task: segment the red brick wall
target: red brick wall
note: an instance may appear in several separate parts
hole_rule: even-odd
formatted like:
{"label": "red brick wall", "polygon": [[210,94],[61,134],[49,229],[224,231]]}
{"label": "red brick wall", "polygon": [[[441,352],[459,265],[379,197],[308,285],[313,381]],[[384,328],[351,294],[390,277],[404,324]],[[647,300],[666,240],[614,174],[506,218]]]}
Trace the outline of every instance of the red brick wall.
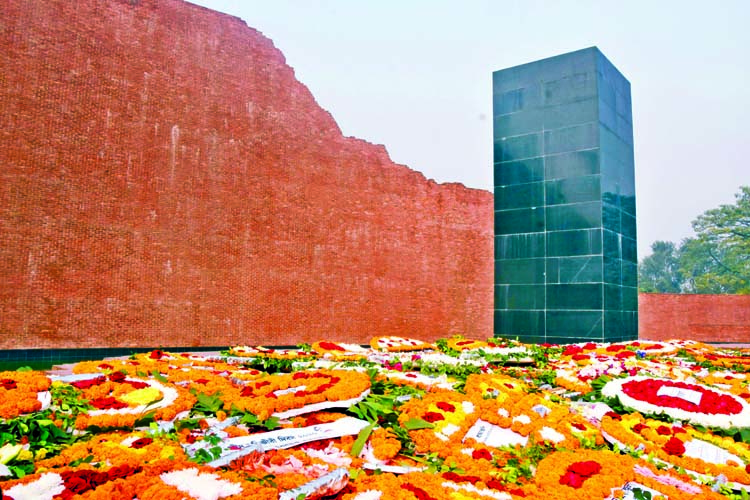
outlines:
{"label": "red brick wall", "polygon": [[390,160],[384,148],[342,135],[331,115],[320,108],[271,41],[236,18],[175,0],[2,0],[0,8],[0,348],[167,346],[210,346],[240,344],[292,344],[325,338],[360,342],[379,334],[401,334],[429,339],[454,333],[486,338],[492,331],[492,193],[452,184],[439,185]]}
{"label": "red brick wall", "polygon": [[681,338],[707,342],[750,343],[750,295],[697,295],[675,294],[639,294],[639,337],[644,339],[665,340],[673,338]]}

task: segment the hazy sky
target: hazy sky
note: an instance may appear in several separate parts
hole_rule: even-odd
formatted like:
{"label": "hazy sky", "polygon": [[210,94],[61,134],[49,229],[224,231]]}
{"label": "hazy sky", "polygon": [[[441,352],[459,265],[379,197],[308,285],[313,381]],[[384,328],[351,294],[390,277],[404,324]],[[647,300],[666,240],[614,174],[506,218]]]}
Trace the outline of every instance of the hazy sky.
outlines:
{"label": "hazy sky", "polygon": [[650,253],[650,244],[658,239],[677,242],[692,234],[691,221],[705,210],[733,202],[740,185],[750,185],[750,1],[543,0],[326,0],[191,0],[198,4],[237,16],[275,42],[302,83],[308,86],[320,105],[334,116],[344,134],[385,145],[393,160],[440,182],[460,182],[469,187],[492,190],[492,71],[595,45],[630,80],[633,103],[639,259]]}

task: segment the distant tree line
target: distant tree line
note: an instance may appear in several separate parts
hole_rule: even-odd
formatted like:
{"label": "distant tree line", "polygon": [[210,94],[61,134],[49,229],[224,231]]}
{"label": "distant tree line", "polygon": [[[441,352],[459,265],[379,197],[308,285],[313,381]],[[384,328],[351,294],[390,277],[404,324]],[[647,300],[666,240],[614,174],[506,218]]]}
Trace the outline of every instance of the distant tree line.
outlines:
{"label": "distant tree line", "polygon": [[705,212],[692,222],[696,237],[684,239],[679,245],[666,241],[656,241],[651,245],[652,253],[639,263],[639,288],[641,292],[677,293],[750,294],[750,186],[741,186],[735,204],[721,206]]}

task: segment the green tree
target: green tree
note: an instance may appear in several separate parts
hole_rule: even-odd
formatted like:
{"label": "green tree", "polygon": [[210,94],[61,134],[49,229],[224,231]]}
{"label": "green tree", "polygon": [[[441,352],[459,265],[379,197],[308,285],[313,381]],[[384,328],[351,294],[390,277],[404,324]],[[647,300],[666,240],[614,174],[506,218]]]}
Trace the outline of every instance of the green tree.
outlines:
{"label": "green tree", "polygon": [[641,292],[660,293],[680,293],[682,289],[683,280],[682,276],[679,272],[679,254],[678,250],[673,242],[663,241],[657,241],[651,244],[652,253],[641,261],[638,269],[639,275],[639,288]]}
{"label": "green tree", "polygon": [[743,186],[736,196],[736,203],[709,210],[700,215],[692,224],[697,237],[684,240],[680,248],[679,270],[685,280],[685,291],[696,293],[727,293],[750,294],[750,186]]}

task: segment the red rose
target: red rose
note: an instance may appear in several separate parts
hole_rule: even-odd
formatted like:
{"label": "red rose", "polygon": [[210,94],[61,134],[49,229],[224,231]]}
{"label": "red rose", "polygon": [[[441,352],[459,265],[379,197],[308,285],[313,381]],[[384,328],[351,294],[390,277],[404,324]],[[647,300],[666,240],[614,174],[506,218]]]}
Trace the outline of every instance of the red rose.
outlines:
{"label": "red rose", "polygon": [[683,441],[675,437],[671,437],[665,444],[663,448],[667,454],[672,455],[678,456],[684,454],[686,450]]}
{"label": "red rose", "polygon": [[580,488],[585,480],[598,473],[601,471],[601,466],[598,462],[592,461],[583,461],[574,463],[568,466],[565,473],[560,477],[559,482],[561,484],[570,486],[574,488]]}
{"label": "red rose", "polygon": [[141,471],[140,467],[135,468],[126,464],[122,465],[113,467],[108,470],[107,473],[109,480],[114,480],[129,477]]}
{"label": "red rose", "polygon": [[461,476],[454,472],[450,471],[449,471],[442,474],[442,477],[447,480],[457,482],[462,481]]}
{"label": "red rose", "polygon": [[106,483],[109,479],[108,474],[90,470],[77,470],[75,471],[67,471],[62,474],[61,473],[66,489],[73,493],[80,494],[90,490],[94,489],[100,485]]}
{"label": "red rose", "polygon": [[636,356],[636,353],[632,351],[625,350],[616,354],[615,357],[617,359],[622,359]]}
{"label": "red rose", "polygon": [[673,434],[672,433],[672,432],[669,427],[668,427],[664,425],[660,425],[657,429],[657,433],[664,436]]}
{"label": "red rose", "polygon": [[561,484],[570,486],[574,488],[580,488],[585,480],[586,478],[572,472],[567,472],[560,478],[559,483]]}
{"label": "red rose", "polygon": [[145,382],[133,380],[126,380],[122,383],[125,383],[130,385],[135,389],[141,389],[149,387],[149,386],[150,385]]}
{"label": "red rose", "polygon": [[577,354],[572,356],[572,360],[576,361],[580,361],[589,360],[590,358],[590,356],[586,354]]}
{"label": "red rose", "polygon": [[632,429],[633,432],[640,434],[642,430],[643,430],[649,427],[648,426],[641,423],[637,423]]}
{"label": "red rose", "polygon": [[455,412],[455,406],[449,403],[443,402],[441,401],[436,404],[437,407],[442,410],[448,412]]}
{"label": "red rose", "polygon": [[574,473],[582,476],[589,477],[601,471],[601,466],[598,462],[592,461],[584,461],[582,462],[577,462],[570,465],[567,470]]}
{"label": "red rose", "polygon": [[115,399],[114,397],[105,397],[101,398],[98,398],[90,401],[90,404],[96,408],[101,410],[112,409],[119,409],[126,408],[128,405]]}
{"label": "red rose", "polygon": [[445,418],[442,414],[435,412],[428,412],[423,415],[423,420],[428,421],[426,422],[432,423],[446,419]]}
{"label": "red rose", "polygon": [[151,438],[146,437],[135,440],[132,444],[131,442],[131,447],[137,449],[139,449],[147,446],[153,443],[153,439]]}
{"label": "red rose", "polygon": [[484,449],[476,449],[472,451],[472,458],[476,460],[481,459],[492,460],[492,455],[488,450]]}
{"label": "red rose", "polygon": [[613,344],[613,345],[608,346],[606,349],[607,352],[617,352],[622,350],[626,348],[624,347],[626,346]]}
{"label": "red rose", "polygon": [[500,481],[496,479],[491,479],[486,482],[487,487],[490,488],[494,489],[501,490],[501,491],[505,489],[505,484]]}
{"label": "red rose", "polygon": [[153,350],[149,355],[150,358],[153,359],[161,359],[166,354],[161,350],[156,349],[158,350]]}
{"label": "red rose", "polygon": [[91,387],[99,385],[105,382],[106,378],[104,376],[100,376],[92,379],[71,382],[70,386],[71,385],[79,389],[84,390]]}
{"label": "red rose", "polygon": [[14,380],[10,379],[0,379],[0,387],[1,387],[6,390],[16,389],[17,388],[17,384]]}
{"label": "red rose", "polygon": [[78,477],[71,477],[69,480],[65,481],[65,487],[72,492],[76,494],[80,494],[92,489],[90,485],[82,478]]}
{"label": "red rose", "polygon": [[583,352],[583,348],[577,345],[573,344],[571,345],[566,346],[561,355],[565,355],[570,356]]}
{"label": "red rose", "polygon": [[326,350],[343,351],[345,351],[345,349],[337,344],[330,342],[320,342],[320,347]]}
{"label": "red rose", "polygon": [[419,500],[436,500],[429,495],[426,491],[420,488],[409,483],[400,485],[401,488],[411,492]]}

